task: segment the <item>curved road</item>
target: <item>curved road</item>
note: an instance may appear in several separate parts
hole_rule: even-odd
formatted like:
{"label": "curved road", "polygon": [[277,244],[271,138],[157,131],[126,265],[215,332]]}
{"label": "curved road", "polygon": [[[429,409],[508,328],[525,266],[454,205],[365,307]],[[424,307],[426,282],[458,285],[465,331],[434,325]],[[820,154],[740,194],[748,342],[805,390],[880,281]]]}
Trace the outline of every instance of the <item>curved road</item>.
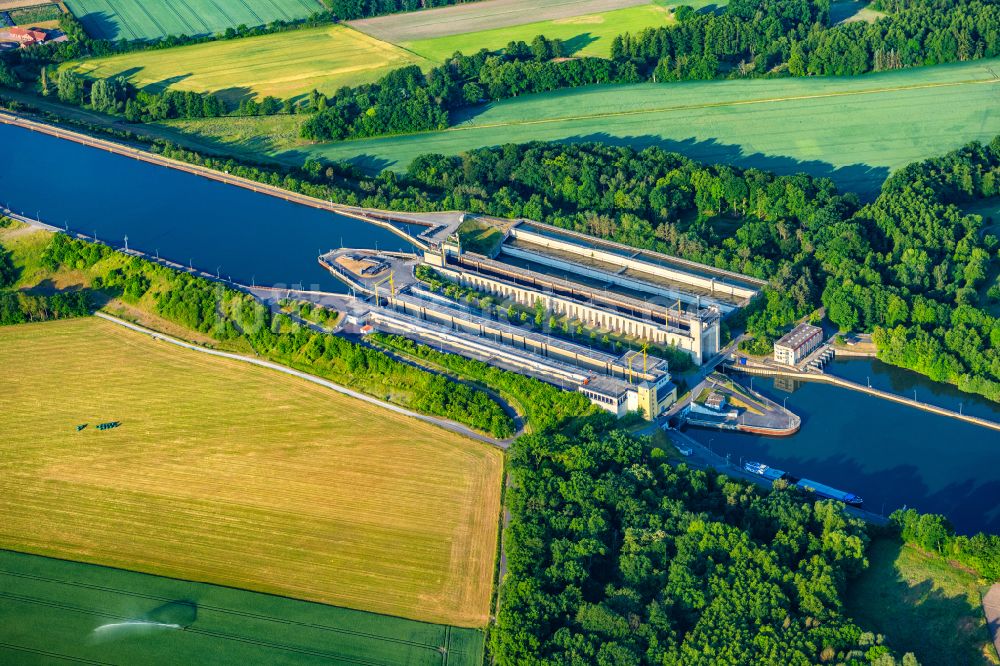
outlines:
{"label": "curved road", "polygon": [[421,414],[350,389],[319,377],[272,362],[242,355],[204,348],[172,337],[101,312],[96,312],[96,316],[132,330],[189,350],[238,361],[278,371],[325,387],[347,396],[370,403],[391,411],[427,422],[448,430],[505,450],[509,445],[508,441],[499,440],[482,434],[458,423],[444,419]]}

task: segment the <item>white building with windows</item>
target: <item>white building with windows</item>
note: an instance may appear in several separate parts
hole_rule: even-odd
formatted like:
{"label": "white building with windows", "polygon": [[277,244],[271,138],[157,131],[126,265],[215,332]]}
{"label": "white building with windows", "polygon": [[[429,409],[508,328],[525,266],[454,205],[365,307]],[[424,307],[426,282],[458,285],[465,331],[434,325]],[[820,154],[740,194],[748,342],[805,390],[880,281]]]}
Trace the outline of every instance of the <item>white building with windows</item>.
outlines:
{"label": "white building with windows", "polygon": [[795,366],[799,363],[823,342],[823,332],[821,328],[810,324],[800,324],[776,342],[774,346],[774,360],[779,363]]}

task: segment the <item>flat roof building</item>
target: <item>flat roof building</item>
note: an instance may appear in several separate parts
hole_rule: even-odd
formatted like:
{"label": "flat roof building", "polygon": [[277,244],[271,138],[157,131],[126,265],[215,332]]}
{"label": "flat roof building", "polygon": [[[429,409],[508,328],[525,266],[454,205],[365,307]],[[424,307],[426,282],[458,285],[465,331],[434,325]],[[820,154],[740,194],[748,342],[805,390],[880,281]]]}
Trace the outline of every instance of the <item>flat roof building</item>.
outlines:
{"label": "flat roof building", "polygon": [[774,360],[779,363],[790,365],[796,365],[800,362],[822,343],[823,337],[822,328],[808,324],[800,324],[777,341],[774,346]]}

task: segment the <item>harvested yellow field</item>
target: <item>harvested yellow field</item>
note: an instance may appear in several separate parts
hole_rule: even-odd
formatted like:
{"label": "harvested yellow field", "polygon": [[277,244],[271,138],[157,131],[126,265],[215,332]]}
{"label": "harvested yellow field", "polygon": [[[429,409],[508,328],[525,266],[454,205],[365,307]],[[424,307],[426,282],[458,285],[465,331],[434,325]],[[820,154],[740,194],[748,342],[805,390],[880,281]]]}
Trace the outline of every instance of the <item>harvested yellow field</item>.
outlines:
{"label": "harvested yellow field", "polygon": [[217,93],[232,100],[241,98],[246,94],[287,98],[306,94],[314,88],[331,95],[341,87],[373,82],[391,70],[411,64],[428,64],[424,59],[392,44],[377,39],[342,25],[296,30],[255,37],[212,42],[169,49],[142,51],[104,58],[87,59],[65,65],[92,77],[106,78],[124,74],[134,85],[157,92],[167,89]]}
{"label": "harvested yellow field", "polygon": [[[171,346],[96,318],[0,328],[0,432],[0,547],[9,549],[242,588],[427,621],[481,627],[488,617],[499,508],[502,462],[501,452],[457,435],[280,373]],[[98,432],[96,424],[120,420],[119,428]]]}

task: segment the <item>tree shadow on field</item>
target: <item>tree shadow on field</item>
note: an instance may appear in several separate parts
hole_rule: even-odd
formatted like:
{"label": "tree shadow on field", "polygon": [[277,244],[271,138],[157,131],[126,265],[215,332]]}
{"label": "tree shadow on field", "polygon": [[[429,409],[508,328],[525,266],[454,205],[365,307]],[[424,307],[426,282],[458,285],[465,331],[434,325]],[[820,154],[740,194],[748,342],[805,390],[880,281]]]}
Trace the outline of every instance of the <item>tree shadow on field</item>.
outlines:
{"label": "tree shadow on field", "polygon": [[218,90],[213,92],[215,96],[220,98],[223,102],[229,106],[236,107],[243,101],[255,98],[258,95],[249,87],[243,86],[241,87],[231,87]]}
{"label": "tree shadow on field", "polygon": [[136,66],[134,67],[130,67],[114,74],[110,78],[118,78],[120,77],[126,80],[131,81],[133,77],[145,69],[144,67],[140,66]]}
{"label": "tree shadow on field", "polygon": [[133,36],[124,34],[121,30],[120,24],[115,19],[115,15],[109,12],[97,11],[92,11],[85,13],[76,15],[83,25],[86,33],[91,37],[97,39],[115,40],[124,39],[131,39]]}
{"label": "tree shadow on field", "polygon": [[697,14],[714,14],[718,15],[724,12],[726,8],[725,5],[709,4],[695,10]]}
{"label": "tree shadow on field", "polygon": [[760,153],[746,153],[741,145],[723,143],[716,139],[697,140],[692,138],[680,140],[668,139],[655,135],[619,136],[606,133],[584,134],[553,140],[557,143],[599,143],[616,146],[626,146],[640,150],[653,147],[680,154],[705,164],[726,164],[742,168],[753,168],[773,172],[780,175],[789,175],[804,173],[812,176],[832,179],[841,192],[854,192],[867,201],[876,197],[889,173],[889,168],[861,163],[839,166],[821,160],[802,160],[786,155],[772,155]]}
{"label": "tree shadow on field", "polygon": [[562,40],[563,46],[563,56],[572,56],[599,39],[588,32]]}
{"label": "tree shadow on field", "polygon": [[167,90],[170,87],[192,76],[192,72],[184,74],[172,76],[157,82],[150,83],[143,87],[147,91],[151,93],[160,94]]}
{"label": "tree shadow on field", "polygon": [[328,162],[336,162],[347,163],[368,174],[376,174],[391,167],[398,171],[404,171],[409,164],[401,164],[397,161],[368,153],[362,153],[347,157],[339,157],[332,160],[318,153],[301,150],[289,150],[280,153],[277,157],[281,159],[282,163],[302,165],[307,159],[318,159]]}
{"label": "tree shadow on field", "polygon": [[[888,645],[902,652],[912,652],[922,664],[953,664],[959,666],[985,663],[983,649],[989,640],[989,634],[982,620],[982,608],[971,604],[968,598],[961,594],[950,594],[935,586],[934,579],[929,577],[912,584],[904,578],[897,565],[903,547],[899,540],[886,538],[873,542],[870,554],[870,568],[849,583],[846,600],[848,613],[865,630],[885,634]],[[937,562],[936,558],[928,555],[928,563]]]}

